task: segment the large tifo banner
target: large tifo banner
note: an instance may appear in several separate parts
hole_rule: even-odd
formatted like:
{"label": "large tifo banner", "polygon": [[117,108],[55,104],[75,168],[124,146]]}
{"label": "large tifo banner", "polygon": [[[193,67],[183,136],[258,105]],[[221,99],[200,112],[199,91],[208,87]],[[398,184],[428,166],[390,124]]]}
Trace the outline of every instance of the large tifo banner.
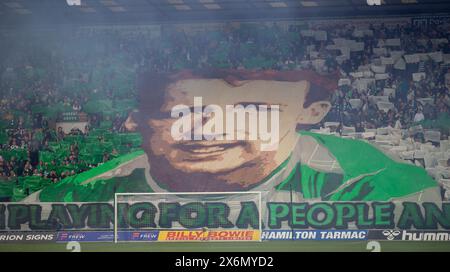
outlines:
{"label": "large tifo banner", "polygon": [[[449,152],[448,140],[442,140],[440,149],[425,143],[418,151],[401,136],[414,137],[412,130],[396,131],[387,127],[371,132],[372,136],[358,132],[352,127],[343,127],[341,135],[308,129],[313,125],[320,124],[332,109],[331,98],[338,88],[339,75],[322,75],[312,71],[285,71],[210,70],[206,71],[184,71],[172,74],[141,74],[138,86],[138,105],[128,117],[125,126],[128,131],[142,136],[141,148],[111,160],[93,169],[67,178],[33,193],[22,202],[0,204],[0,230],[10,231],[19,230],[111,230],[116,226],[119,231],[136,230],[157,230],[158,240],[207,239],[230,240],[277,239],[281,237],[325,239],[329,238],[364,239],[374,234],[373,230],[394,231],[391,237],[400,230],[415,231],[447,231],[450,227],[450,203],[443,202],[438,181],[449,181],[450,173],[446,162]],[[117,202],[117,210],[112,203],[117,193],[125,194],[159,193],[158,197],[124,199]],[[244,192],[260,192],[262,198],[258,201],[248,197]],[[424,160],[429,172],[415,164],[412,160]],[[233,193],[219,197],[211,196],[212,191]],[[196,192],[196,197],[177,196],[182,192]],[[400,159],[408,153],[409,161]],[[376,143],[382,143],[384,150]]]}
{"label": "large tifo banner", "polygon": [[[255,191],[264,193],[264,202],[279,202],[320,200],[325,201],[407,201],[438,202],[442,201],[437,179],[448,178],[449,172],[442,164],[448,153],[448,146],[443,143],[440,152],[425,144],[416,153],[413,146],[398,138],[411,132],[401,133],[387,130],[377,132],[375,139],[382,142],[384,147],[393,147],[389,155],[354,130],[344,128],[345,137],[313,131],[306,128],[321,122],[332,108],[331,98],[338,87],[339,75],[322,75],[309,70],[299,71],[283,71],[210,70],[206,71],[184,71],[174,74],[150,74],[141,76],[138,86],[139,92],[138,105],[125,122],[126,129],[142,136],[142,148],[109,161],[95,168],[50,185],[26,198],[24,202],[98,202],[113,201],[115,193],[184,192],[242,192]],[[434,169],[435,178],[411,161],[403,161],[399,158],[403,153],[394,158],[391,153],[396,150],[413,151],[415,158],[425,160],[428,169]]]}

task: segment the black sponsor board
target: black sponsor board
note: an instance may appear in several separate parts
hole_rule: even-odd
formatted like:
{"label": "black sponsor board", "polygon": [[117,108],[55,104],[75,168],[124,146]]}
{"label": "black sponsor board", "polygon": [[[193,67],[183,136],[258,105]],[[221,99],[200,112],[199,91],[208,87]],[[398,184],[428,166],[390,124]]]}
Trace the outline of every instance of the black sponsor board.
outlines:
{"label": "black sponsor board", "polygon": [[368,240],[378,240],[399,241],[435,241],[450,242],[450,231],[426,230],[404,230],[392,229],[390,230],[370,230],[368,234]]}
{"label": "black sponsor board", "polygon": [[57,233],[55,232],[46,232],[24,231],[20,231],[14,232],[0,232],[0,244],[3,243],[36,243],[51,242],[55,242],[57,237]]}

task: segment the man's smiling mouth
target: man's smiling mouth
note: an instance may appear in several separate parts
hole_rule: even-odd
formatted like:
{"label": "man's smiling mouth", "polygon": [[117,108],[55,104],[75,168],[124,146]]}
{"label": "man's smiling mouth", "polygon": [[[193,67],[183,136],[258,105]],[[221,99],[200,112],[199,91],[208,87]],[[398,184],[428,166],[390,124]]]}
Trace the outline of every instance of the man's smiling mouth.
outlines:
{"label": "man's smiling mouth", "polygon": [[217,141],[213,142],[203,141],[200,142],[196,141],[197,142],[192,142],[180,143],[175,145],[176,148],[189,153],[194,156],[199,155],[197,156],[212,155],[217,155],[226,151],[226,150],[240,146],[243,147],[245,146],[245,142],[236,141],[224,143],[217,143]]}
{"label": "man's smiling mouth", "polygon": [[218,143],[217,141],[211,142],[213,141],[197,141],[195,142],[191,142],[179,143],[175,145],[175,147],[184,151],[194,153],[209,153],[221,151],[238,146],[244,146],[246,142],[242,141],[235,141],[223,143]]}

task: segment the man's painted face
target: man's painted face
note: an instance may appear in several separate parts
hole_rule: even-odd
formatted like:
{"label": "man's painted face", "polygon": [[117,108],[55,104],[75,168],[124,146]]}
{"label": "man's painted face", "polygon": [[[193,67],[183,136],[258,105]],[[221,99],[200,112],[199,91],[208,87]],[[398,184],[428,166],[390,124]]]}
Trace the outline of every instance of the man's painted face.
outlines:
{"label": "man's painted face", "polygon": [[[152,158],[163,158],[171,168],[181,173],[192,174],[207,174],[210,178],[208,182],[211,186],[208,190],[213,191],[215,182],[219,182],[237,186],[243,189],[255,184],[270,173],[289,156],[294,147],[297,137],[296,128],[298,123],[316,123],[327,113],[328,107],[322,115],[310,107],[304,109],[303,104],[310,85],[307,81],[291,82],[267,80],[253,80],[241,81],[237,86],[233,86],[221,79],[188,79],[178,81],[169,85],[166,90],[164,101],[160,109],[163,117],[144,116],[142,119],[143,125],[150,128],[151,135],[143,135],[144,141],[144,148],[149,155],[151,168],[153,164]],[[271,151],[261,151],[261,140],[248,140],[248,136],[251,125],[246,117],[245,140],[218,140],[176,140],[172,137],[171,130],[178,118],[171,118],[171,111],[174,106],[182,104],[194,108],[194,97],[201,97],[203,106],[214,104],[222,108],[223,113],[224,129],[226,125],[226,105],[255,105],[258,110],[258,105],[279,105],[279,136],[278,149]],[[184,191],[192,191],[187,183]],[[272,113],[268,111],[268,123]],[[174,191],[182,191],[178,188]],[[204,122],[208,121],[206,117]]]}

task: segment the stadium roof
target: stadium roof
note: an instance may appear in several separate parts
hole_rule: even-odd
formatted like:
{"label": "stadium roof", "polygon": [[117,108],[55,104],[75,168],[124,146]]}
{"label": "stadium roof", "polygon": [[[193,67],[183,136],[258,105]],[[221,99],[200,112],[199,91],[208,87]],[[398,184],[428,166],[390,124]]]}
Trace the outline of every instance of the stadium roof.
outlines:
{"label": "stadium roof", "polygon": [[[382,6],[369,6],[366,0],[310,0],[306,1],[300,0],[81,0],[82,6],[69,6],[65,0],[0,0],[0,26],[9,26],[25,24],[115,24],[169,22],[207,21],[275,19],[296,19],[316,17],[328,17],[396,15],[430,14],[450,12],[450,0],[382,0]],[[75,2],[80,0],[69,0],[69,2]]]}

